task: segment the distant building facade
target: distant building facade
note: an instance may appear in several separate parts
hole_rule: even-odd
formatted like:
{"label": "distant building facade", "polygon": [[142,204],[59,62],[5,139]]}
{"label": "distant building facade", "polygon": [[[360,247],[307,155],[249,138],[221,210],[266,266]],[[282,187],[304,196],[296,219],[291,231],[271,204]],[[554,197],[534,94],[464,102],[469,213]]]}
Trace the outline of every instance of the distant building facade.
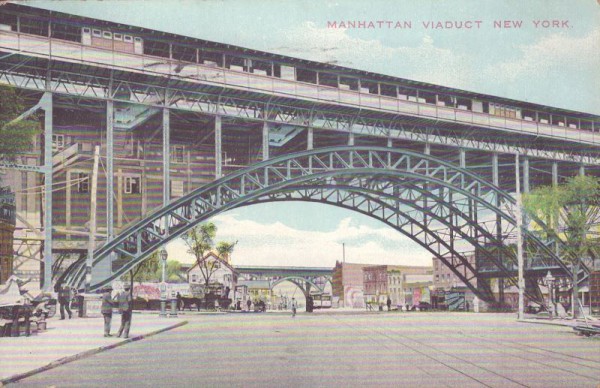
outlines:
{"label": "distant building facade", "polygon": [[348,263],[336,262],[333,275],[332,284],[332,293],[334,298],[339,298],[339,307],[365,308],[363,272],[363,268],[370,266],[369,264]]}
{"label": "distant building facade", "polygon": [[[239,273],[225,260],[220,259],[216,254],[210,252],[201,260],[200,267],[197,262],[187,271],[188,282],[192,287],[197,286],[205,287],[204,293],[212,292],[218,295],[231,298],[238,280]],[[230,291],[229,296],[225,295],[227,288]],[[206,289],[206,276],[208,279],[208,289]]]}
{"label": "distant building facade", "polygon": [[[447,291],[453,288],[465,288],[466,286],[452,270],[447,266],[437,257],[433,257],[432,261],[433,263],[433,286],[435,290],[443,290]],[[467,260],[473,268],[476,268],[476,256],[473,252],[472,254],[466,254],[465,256]],[[460,268],[464,271],[464,275],[468,278],[474,277],[474,273],[464,266]],[[447,259],[451,261],[451,258]],[[475,283],[476,279],[474,279]]]}
{"label": "distant building facade", "polygon": [[[426,266],[402,266],[378,265],[376,266],[367,266],[363,268],[364,297],[367,303],[381,304],[385,305],[389,296],[393,306],[401,306],[405,305],[407,296],[406,283],[407,276],[416,275],[428,276],[430,280],[433,275],[433,271],[432,267]],[[430,281],[427,287],[433,283]],[[413,300],[412,295],[410,300]]]}

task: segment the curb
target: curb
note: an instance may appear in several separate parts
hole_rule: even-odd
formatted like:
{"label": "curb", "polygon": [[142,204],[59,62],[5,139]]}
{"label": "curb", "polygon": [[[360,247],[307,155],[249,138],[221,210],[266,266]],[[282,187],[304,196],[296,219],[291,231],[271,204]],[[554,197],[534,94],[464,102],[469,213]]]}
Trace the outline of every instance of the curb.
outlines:
{"label": "curb", "polygon": [[540,320],[541,321],[527,320],[518,320],[516,321],[521,323],[536,324],[547,325],[551,326],[564,327],[573,328],[574,326],[572,325],[559,323],[555,323],[550,321],[546,321]]}
{"label": "curb", "polygon": [[8,384],[13,383],[36,374],[46,371],[71,362],[81,359],[112,349],[122,346],[128,343],[138,341],[161,333],[170,330],[186,325],[189,321],[185,320],[176,324],[151,332],[128,338],[116,343],[92,349],[54,361],[46,365],[24,373],[19,374],[0,380],[0,387]]}

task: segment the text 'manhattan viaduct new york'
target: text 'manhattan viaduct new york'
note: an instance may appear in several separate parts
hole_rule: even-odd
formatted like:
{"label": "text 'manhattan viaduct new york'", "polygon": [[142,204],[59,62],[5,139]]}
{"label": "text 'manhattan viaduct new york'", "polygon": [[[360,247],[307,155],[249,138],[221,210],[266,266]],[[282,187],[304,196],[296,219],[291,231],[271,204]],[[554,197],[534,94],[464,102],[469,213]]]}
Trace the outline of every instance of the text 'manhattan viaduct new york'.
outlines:
{"label": "text 'manhattan viaduct new york'", "polygon": [[[517,260],[515,247],[517,232],[515,192],[559,183],[578,174],[599,175],[600,117],[587,114],[372,73],[136,27],[8,3],[0,8],[0,83],[23,90],[31,107],[23,116],[36,112],[44,124],[33,150],[11,165],[8,180],[20,190],[45,184],[46,190],[37,195],[17,195],[16,267],[42,262],[46,289],[54,272],[63,272],[63,279],[73,286],[93,290],[110,283],[151,254],[198,223],[227,210],[268,201],[307,201],[333,205],[366,214],[405,234],[442,261],[483,300],[495,300],[489,279],[502,279],[499,283],[516,284]],[[539,296],[538,281],[549,272],[567,282],[571,274],[560,239],[546,240],[544,231],[524,228],[526,293],[533,298]],[[583,265],[579,280],[586,282],[590,266]],[[59,267],[65,257],[73,263],[66,269]]]}

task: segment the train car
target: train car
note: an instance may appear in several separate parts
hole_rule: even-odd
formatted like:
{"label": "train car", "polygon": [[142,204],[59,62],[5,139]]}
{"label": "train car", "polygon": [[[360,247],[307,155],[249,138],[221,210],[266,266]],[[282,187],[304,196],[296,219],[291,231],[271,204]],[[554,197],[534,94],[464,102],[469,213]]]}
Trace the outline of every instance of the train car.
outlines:
{"label": "train car", "polygon": [[98,29],[97,28],[83,27],[81,31],[81,45],[97,47],[123,52],[138,54],[144,54],[142,38],[126,34]]}
{"label": "train car", "polygon": [[332,296],[327,294],[314,294],[316,295],[312,295],[315,309],[327,308],[331,308],[332,306]]}

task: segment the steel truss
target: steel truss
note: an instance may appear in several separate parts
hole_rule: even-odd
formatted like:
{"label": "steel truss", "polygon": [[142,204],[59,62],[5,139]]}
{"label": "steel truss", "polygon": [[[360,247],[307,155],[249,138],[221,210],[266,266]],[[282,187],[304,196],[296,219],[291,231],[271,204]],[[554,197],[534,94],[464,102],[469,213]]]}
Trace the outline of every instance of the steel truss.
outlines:
{"label": "steel truss", "polygon": [[[581,164],[596,165],[600,164],[598,153],[591,148],[578,143],[566,143],[561,149],[551,146],[544,148],[529,134],[514,132],[515,136],[500,137],[490,129],[464,124],[456,125],[455,129],[447,124],[433,123],[429,119],[413,118],[395,114],[355,109],[256,93],[244,92],[213,85],[194,85],[192,91],[188,84],[160,77],[152,77],[71,65],[55,62],[33,65],[4,63],[0,68],[0,83],[24,89],[50,92],[67,96],[76,102],[84,99],[109,100],[199,113],[212,116],[227,116],[248,120],[343,132],[352,134],[443,145],[475,150],[524,155],[537,158],[567,161]],[[561,141],[549,138],[550,142]],[[73,69],[65,70],[70,65]]]}
{"label": "steel truss", "polygon": [[[219,213],[255,202],[283,199],[291,193],[302,200],[317,200],[342,206],[370,215],[404,232],[450,266],[457,265],[454,271],[467,284],[474,286],[474,278],[465,276],[466,271],[459,271],[461,266],[479,274],[447,239],[448,230],[480,248],[502,273],[509,274],[516,266],[516,258],[510,249],[504,248],[516,223],[512,214],[515,201],[509,194],[467,170],[428,155],[399,149],[346,146],[313,150],[277,157],[235,172],[194,191],[161,209],[127,229],[94,253],[93,266],[104,264],[114,254],[117,259],[112,262],[113,274],[105,279],[94,279],[91,288],[96,289],[108,284],[143,260],[154,251],[199,223]],[[528,262],[529,267],[557,268],[568,276],[569,270],[554,252],[556,242],[544,242],[531,233],[525,232],[527,244],[543,254]],[[64,278],[75,287],[82,288],[85,272],[84,260],[80,260],[66,271]],[[489,228],[477,218],[486,211],[501,222],[501,236],[494,236],[497,226]],[[488,301],[491,297],[491,290],[480,284],[475,290]],[[505,253],[495,259],[490,247]],[[493,242],[487,246],[480,240]],[[446,258],[447,253],[456,258]]]}

